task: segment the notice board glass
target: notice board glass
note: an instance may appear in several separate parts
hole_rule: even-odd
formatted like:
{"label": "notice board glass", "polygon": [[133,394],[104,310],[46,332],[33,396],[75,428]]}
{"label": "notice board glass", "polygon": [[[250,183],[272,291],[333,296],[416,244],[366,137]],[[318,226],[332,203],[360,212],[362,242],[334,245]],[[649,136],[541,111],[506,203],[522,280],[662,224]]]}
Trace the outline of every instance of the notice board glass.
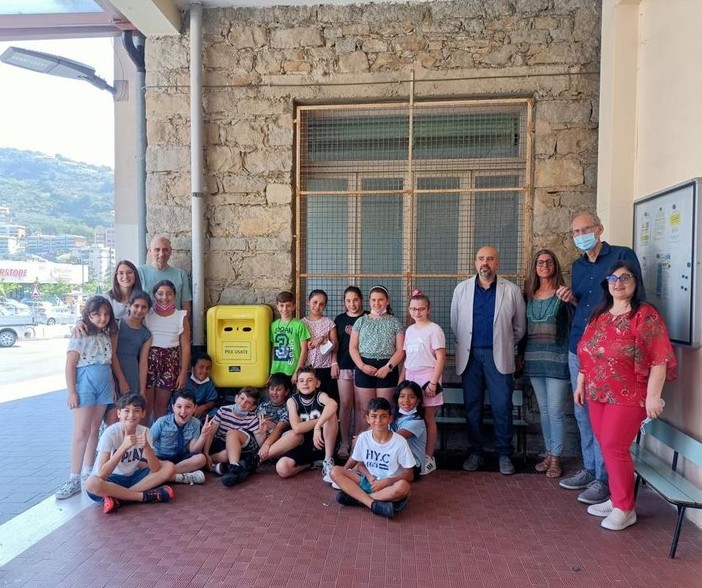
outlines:
{"label": "notice board glass", "polygon": [[702,306],[696,300],[700,291],[700,276],[699,265],[701,257],[698,228],[700,224],[699,194],[702,178],[697,178],[637,200],[634,204],[634,248],[641,264],[647,299],[659,309],[664,316],[672,343],[699,348],[701,342],[700,330]]}

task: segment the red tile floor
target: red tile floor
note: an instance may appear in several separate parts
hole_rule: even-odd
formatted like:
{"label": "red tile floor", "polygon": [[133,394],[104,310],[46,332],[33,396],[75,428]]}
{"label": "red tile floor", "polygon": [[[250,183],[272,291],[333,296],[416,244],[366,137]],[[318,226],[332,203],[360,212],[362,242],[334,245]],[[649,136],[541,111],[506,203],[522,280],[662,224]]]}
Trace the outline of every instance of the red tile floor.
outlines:
{"label": "red tile floor", "polygon": [[168,504],[127,506],[110,516],[91,506],[0,568],[0,586],[27,587],[177,587],[232,586],[350,587],[373,586],[419,587],[436,586],[485,587],[563,586],[604,587],[702,587],[702,532],[688,521],[684,526],[676,560],[666,558],[676,517],[674,510],[649,490],[643,489],[638,502],[639,523],[620,533],[600,529],[598,518],[589,516],[576,499],[577,492],[563,490],[544,476],[518,474],[510,477],[488,472],[439,471],[416,483],[407,508],[390,521],[377,517],[366,509],[338,506],[334,490],[322,483],[319,471],[306,472],[292,480],[279,480],[270,466],[266,466],[241,486],[227,489],[211,476],[203,486],[175,486],[176,500]]}

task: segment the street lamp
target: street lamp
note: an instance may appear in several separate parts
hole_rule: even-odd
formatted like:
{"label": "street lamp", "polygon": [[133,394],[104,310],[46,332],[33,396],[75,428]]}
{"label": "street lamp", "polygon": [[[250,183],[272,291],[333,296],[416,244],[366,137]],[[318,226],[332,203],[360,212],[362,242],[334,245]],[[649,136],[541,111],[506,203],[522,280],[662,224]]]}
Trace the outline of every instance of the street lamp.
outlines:
{"label": "street lamp", "polygon": [[9,47],[0,57],[0,61],[7,64],[34,71],[65,78],[85,81],[98,88],[110,92],[114,97],[117,93],[117,89],[109,84],[102,78],[96,75],[94,68],[82,63],[62,57],[17,47]]}

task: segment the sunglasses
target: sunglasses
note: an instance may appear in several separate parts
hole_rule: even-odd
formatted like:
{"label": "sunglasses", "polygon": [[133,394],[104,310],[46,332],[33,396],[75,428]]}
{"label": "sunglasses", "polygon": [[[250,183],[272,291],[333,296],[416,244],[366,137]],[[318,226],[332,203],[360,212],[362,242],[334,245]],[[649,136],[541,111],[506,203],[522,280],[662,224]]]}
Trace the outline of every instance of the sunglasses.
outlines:
{"label": "sunglasses", "polygon": [[619,280],[622,284],[626,284],[634,279],[632,275],[628,274],[624,274],[617,276],[612,274],[605,278],[610,285],[614,285]]}

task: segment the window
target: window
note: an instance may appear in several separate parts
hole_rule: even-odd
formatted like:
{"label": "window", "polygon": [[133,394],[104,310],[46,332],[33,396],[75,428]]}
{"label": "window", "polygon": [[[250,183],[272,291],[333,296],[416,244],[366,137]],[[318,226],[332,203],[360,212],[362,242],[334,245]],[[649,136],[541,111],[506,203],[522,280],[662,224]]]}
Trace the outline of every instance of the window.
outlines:
{"label": "window", "polygon": [[480,245],[494,245],[500,253],[500,274],[522,285],[531,243],[528,238],[531,151],[528,129],[532,106],[530,100],[440,102],[392,105],[298,106],[296,218],[297,224],[296,285],[301,301],[312,288],[322,288],[329,294],[328,316],[343,312],[343,291],[348,284],[358,285],[365,294],[376,283],[388,288],[396,315],[404,321],[409,294],[417,287],[432,300],[432,318],[444,328],[451,353],[452,340],[449,323],[451,297],[456,284],[474,272],[474,256]]}

